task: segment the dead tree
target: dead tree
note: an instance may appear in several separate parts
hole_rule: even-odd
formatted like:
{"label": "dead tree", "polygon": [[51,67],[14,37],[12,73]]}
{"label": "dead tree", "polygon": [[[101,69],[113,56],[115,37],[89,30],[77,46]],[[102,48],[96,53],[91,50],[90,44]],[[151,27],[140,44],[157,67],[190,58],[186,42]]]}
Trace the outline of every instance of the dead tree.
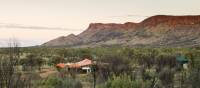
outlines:
{"label": "dead tree", "polygon": [[22,75],[21,73],[17,71],[16,66],[17,68],[19,57],[20,59],[20,50],[19,45],[17,41],[10,41],[9,43],[9,47],[3,52],[6,54],[2,54],[0,58],[0,88],[29,88],[25,86],[29,85],[26,83],[30,81],[31,80],[23,78],[22,79]]}

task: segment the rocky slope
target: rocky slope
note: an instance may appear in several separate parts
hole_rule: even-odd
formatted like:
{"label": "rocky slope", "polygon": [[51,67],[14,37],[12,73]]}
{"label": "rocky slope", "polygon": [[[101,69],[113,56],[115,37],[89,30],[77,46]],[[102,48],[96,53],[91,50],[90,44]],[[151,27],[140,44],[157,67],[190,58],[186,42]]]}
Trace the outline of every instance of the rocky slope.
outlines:
{"label": "rocky slope", "polygon": [[199,46],[200,44],[200,15],[198,16],[174,16],[160,15],[156,15],[158,16],[154,16],[150,17],[139,23],[128,22],[123,24],[119,24],[111,23],[107,24],[99,23],[91,23],[87,29],[83,32],[78,35],[74,35],[72,34],[68,36],[63,36],[45,43],[41,46],[60,46],[81,47],[86,47],[107,46],[111,46],[115,45],[126,46],[131,46],[136,47],[140,46],[161,47],[186,47]]}
{"label": "rocky slope", "polygon": [[70,46],[71,45],[78,44],[81,40],[82,39],[73,34],[71,34],[67,36],[62,36],[55,39],[51,40],[50,41],[43,44],[45,46]]}

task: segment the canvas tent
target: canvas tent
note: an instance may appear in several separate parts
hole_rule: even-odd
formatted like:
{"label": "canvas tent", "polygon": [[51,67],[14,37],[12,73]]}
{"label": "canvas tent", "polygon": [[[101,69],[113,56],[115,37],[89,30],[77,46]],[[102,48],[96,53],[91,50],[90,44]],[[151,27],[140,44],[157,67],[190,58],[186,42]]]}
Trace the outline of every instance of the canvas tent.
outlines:
{"label": "canvas tent", "polygon": [[177,56],[176,59],[179,63],[184,64],[188,63],[188,59],[184,56],[180,55],[182,56]]}
{"label": "canvas tent", "polygon": [[184,69],[188,69],[188,59],[184,56],[180,55],[176,57],[176,61],[180,63],[183,67]]}

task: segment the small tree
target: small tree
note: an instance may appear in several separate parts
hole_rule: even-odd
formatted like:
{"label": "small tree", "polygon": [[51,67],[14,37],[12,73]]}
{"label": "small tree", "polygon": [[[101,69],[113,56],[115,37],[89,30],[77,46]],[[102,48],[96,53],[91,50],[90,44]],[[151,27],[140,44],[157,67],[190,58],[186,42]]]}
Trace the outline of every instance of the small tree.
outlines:
{"label": "small tree", "polygon": [[59,63],[64,63],[65,61],[66,60],[62,57],[58,56],[52,56],[54,57],[50,58],[49,63],[51,65],[55,65]]}
{"label": "small tree", "polygon": [[30,80],[32,80],[27,77],[26,78],[28,79],[22,79],[22,73],[18,72],[17,67],[20,53],[20,49],[17,42],[14,40],[15,41],[10,41],[9,46],[10,47],[6,49],[5,53],[6,54],[1,57],[0,58],[0,88],[28,88],[26,87],[30,86]]}
{"label": "small tree", "polygon": [[122,57],[124,56],[114,55],[107,55],[103,56],[100,60],[101,63],[109,64],[105,67],[107,68],[102,67],[98,67],[101,68],[98,70],[102,72],[99,73],[105,74],[104,75],[106,79],[107,77],[113,75],[111,74],[119,75],[125,73],[127,74],[130,73],[131,69],[130,65],[130,61],[129,59]]}
{"label": "small tree", "polygon": [[147,84],[145,83],[147,82],[132,80],[131,77],[125,74],[118,76],[114,76],[109,79],[108,80],[104,85],[100,85],[99,88],[149,88]]}
{"label": "small tree", "polygon": [[41,66],[44,64],[45,60],[41,58],[41,57],[34,54],[31,54],[29,55],[25,58],[20,60],[20,64],[25,68],[30,67],[31,69],[29,70],[33,70],[34,67],[38,67],[38,70],[41,70]]}
{"label": "small tree", "polygon": [[166,67],[164,68],[163,68],[161,72],[159,74],[159,79],[160,79],[162,83],[164,88],[172,88],[173,86],[174,72],[175,71],[167,67]]}
{"label": "small tree", "polygon": [[42,81],[38,83],[38,87],[41,88],[82,88],[82,86],[81,82],[76,80],[69,77],[61,78],[56,76],[52,76],[50,77],[46,78],[48,79],[42,80]]}

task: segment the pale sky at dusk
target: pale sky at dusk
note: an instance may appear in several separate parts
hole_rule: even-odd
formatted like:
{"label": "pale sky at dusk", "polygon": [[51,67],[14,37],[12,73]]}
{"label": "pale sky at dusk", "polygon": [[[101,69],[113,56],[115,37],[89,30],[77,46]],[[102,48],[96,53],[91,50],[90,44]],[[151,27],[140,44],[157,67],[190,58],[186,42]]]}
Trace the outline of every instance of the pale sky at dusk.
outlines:
{"label": "pale sky at dusk", "polygon": [[6,46],[6,41],[10,38],[14,37],[18,39],[22,46],[28,46],[41,44],[47,41],[60,36],[65,36],[71,33],[78,34],[87,28],[90,23],[99,22],[108,23],[112,22],[116,23],[133,22],[137,22],[141,21],[147,17],[145,16],[159,15],[157,14],[166,15],[200,15],[200,0],[0,0],[0,46]]}

